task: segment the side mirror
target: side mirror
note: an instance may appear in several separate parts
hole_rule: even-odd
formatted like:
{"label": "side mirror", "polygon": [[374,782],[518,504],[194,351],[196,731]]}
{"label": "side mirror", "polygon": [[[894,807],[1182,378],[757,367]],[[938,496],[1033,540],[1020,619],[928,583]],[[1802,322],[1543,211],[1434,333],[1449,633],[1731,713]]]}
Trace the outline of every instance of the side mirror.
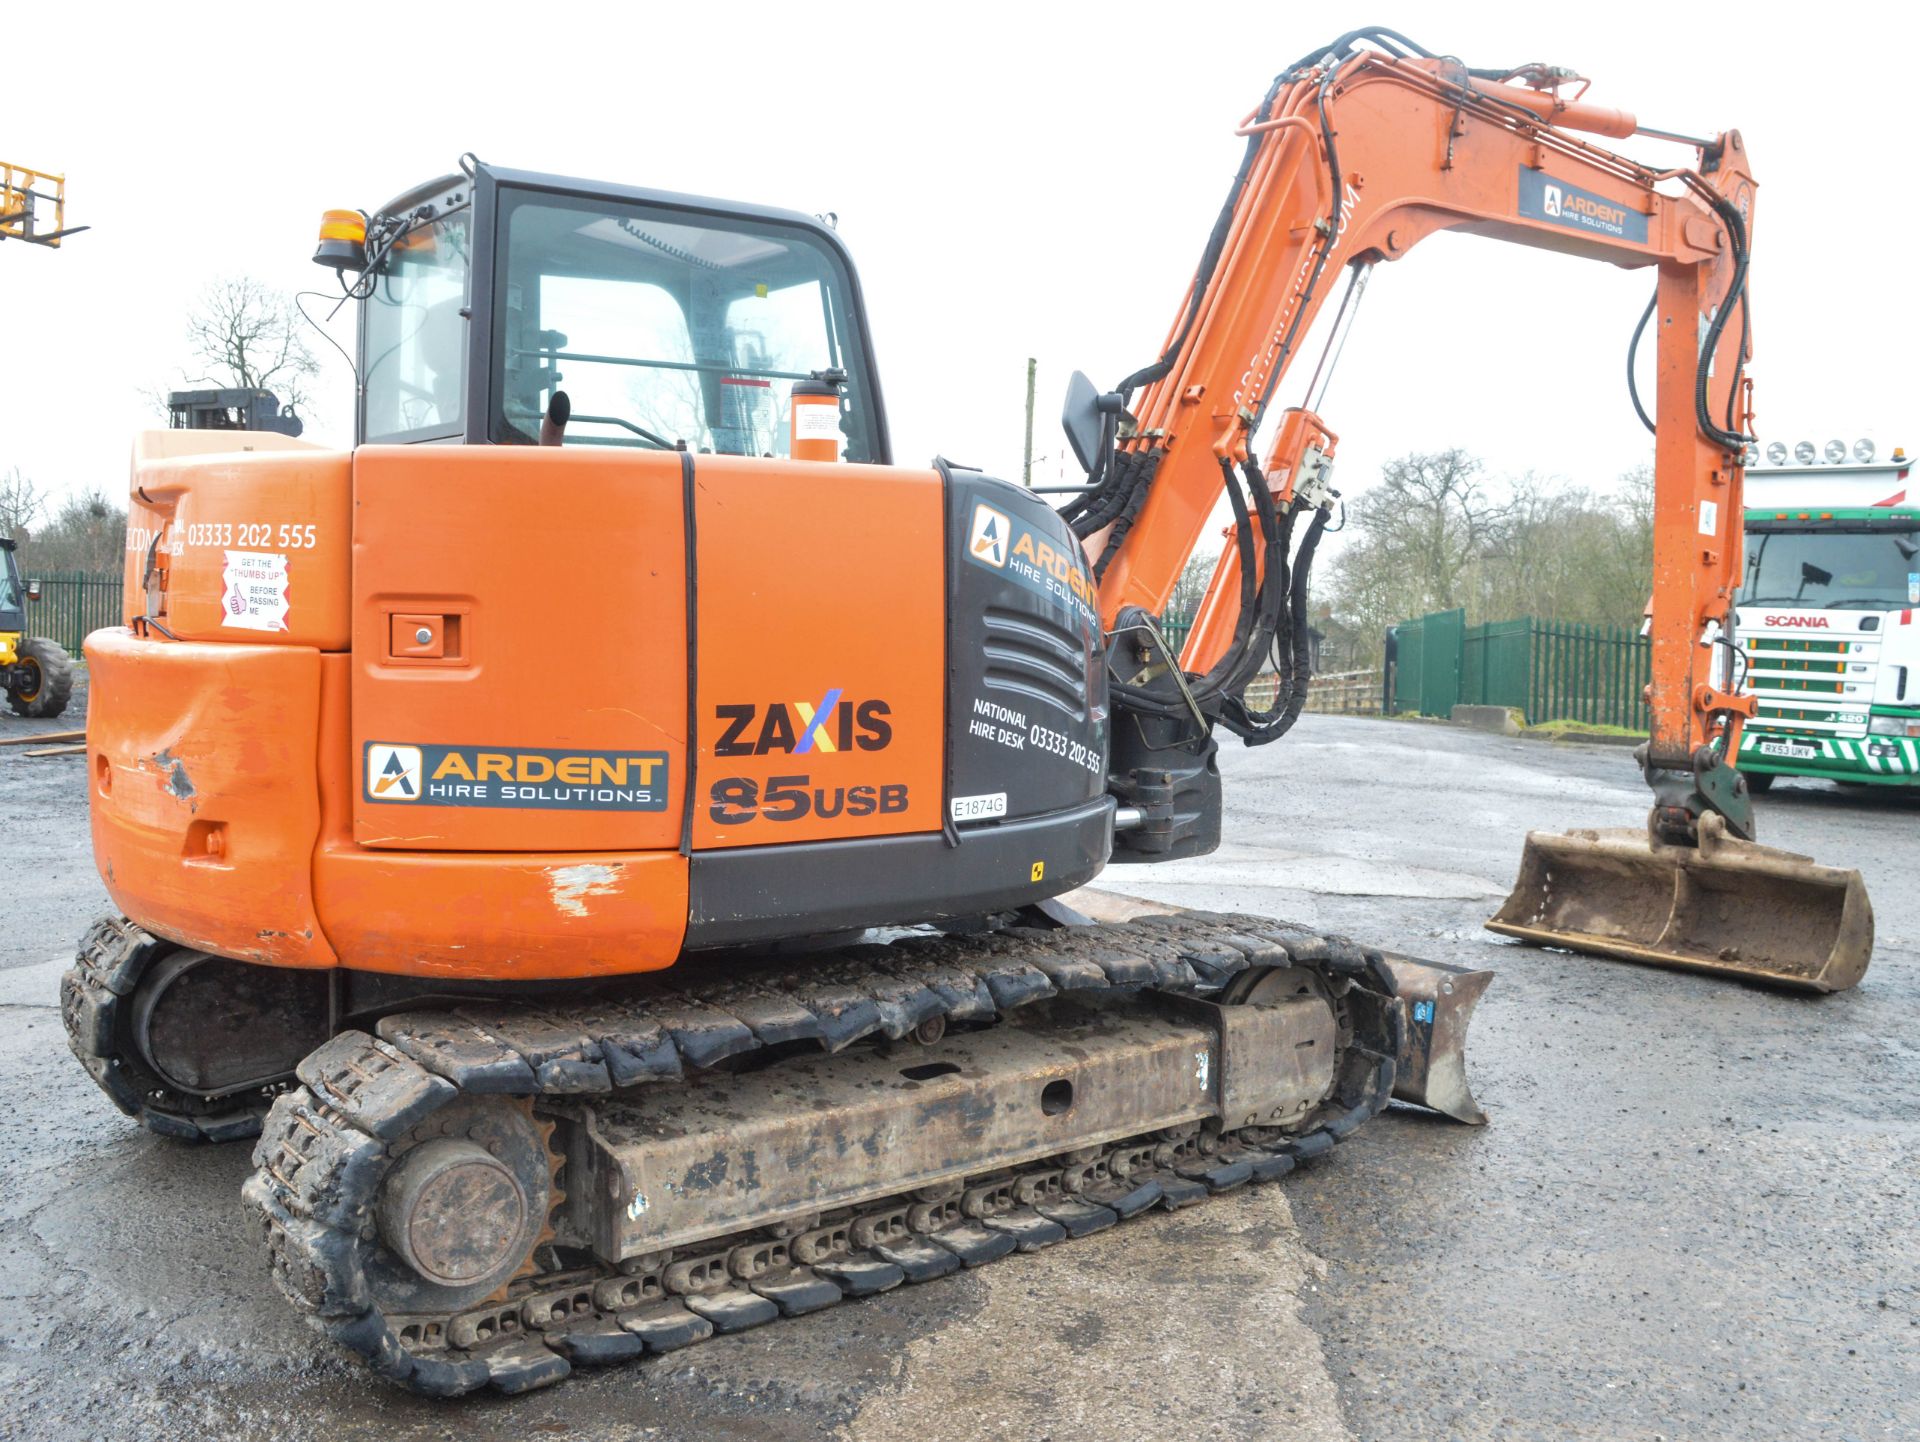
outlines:
{"label": "side mirror", "polygon": [[1062,423],[1070,446],[1083,471],[1091,474],[1099,462],[1103,429],[1101,396],[1084,372],[1075,371],[1070,379],[1062,412]]}
{"label": "side mirror", "polygon": [[26,595],[29,600],[37,602],[42,599],[42,582],[37,579],[30,579],[26,584]]}

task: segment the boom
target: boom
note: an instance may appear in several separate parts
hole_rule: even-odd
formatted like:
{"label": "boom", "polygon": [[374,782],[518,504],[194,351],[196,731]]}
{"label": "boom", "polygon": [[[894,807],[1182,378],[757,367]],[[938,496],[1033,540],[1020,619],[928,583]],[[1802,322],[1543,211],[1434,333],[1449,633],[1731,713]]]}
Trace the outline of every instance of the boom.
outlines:
{"label": "boom", "polygon": [[[1695,168],[1656,171],[1577,135],[1625,137],[1643,132],[1632,115],[1584,102],[1585,82],[1565,70],[1474,71],[1381,29],[1353,32],[1286,69],[1240,127],[1246,156],[1160,359],[1118,387],[1130,415],[1091,488],[1067,509],[1096,563],[1103,617],[1110,629],[1162,610],[1222,491],[1246,483],[1249,498],[1183,656],[1195,702],[1222,706],[1222,719],[1252,742],[1271,738],[1291,718],[1237,715],[1232,698],[1275,627],[1286,645],[1283,587],[1266,585],[1268,564],[1286,559],[1262,517],[1270,509],[1283,532],[1300,501],[1295,488],[1333,449],[1334,435],[1309,411],[1283,425],[1264,470],[1251,462],[1254,434],[1341,270],[1399,259],[1431,233],[1454,229],[1657,273],[1656,532],[1652,609],[1652,738],[1644,763],[1659,795],[1656,828],[1669,839],[1692,838],[1699,816],[1714,810],[1737,836],[1752,836],[1751,810],[1724,762],[1753,703],[1726,686],[1714,642],[1731,634],[1729,609],[1740,574],[1742,456],[1749,413],[1742,371],[1749,349],[1745,289],[1755,185],[1738,131],[1701,142]],[[1318,509],[1306,542],[1316,539],[1331,500],[1313,494]]]}

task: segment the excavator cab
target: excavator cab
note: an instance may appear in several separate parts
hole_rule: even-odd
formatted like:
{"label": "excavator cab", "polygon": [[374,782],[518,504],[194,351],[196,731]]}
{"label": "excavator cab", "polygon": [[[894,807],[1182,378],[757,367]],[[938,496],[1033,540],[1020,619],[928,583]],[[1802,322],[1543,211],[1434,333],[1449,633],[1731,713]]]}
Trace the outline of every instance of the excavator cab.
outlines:
{"label": "excavator cab", "polygon": [[543,439],[584,446],[784,459],[792,454],[792,393],[832,376],[832,415],[802,407],[807,440],[827,439],[837,460],[886,463],[891,450],[852,260],[829,225],[794,213],[490,167],[473,160],[467,172],[416,186],[364,221],[355,212],[334,212],[315,259],[339,271],[351,294],[363,301],[359,365],[364,386],[356,426],[360,443],[456,442],[529,446]]}

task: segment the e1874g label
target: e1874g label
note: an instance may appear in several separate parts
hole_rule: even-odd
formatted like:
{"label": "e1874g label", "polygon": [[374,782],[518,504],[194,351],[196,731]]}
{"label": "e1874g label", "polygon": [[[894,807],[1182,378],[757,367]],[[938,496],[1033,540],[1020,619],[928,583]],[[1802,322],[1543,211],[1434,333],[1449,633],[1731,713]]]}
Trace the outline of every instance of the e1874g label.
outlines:
{"label": "e1874g label", "polygon": [[1005,817],[1007,813],[1007,793],[1002,792],[964,797],[958,796],[952,798],[950,804],[951,819],[956,822],[961,822]]}

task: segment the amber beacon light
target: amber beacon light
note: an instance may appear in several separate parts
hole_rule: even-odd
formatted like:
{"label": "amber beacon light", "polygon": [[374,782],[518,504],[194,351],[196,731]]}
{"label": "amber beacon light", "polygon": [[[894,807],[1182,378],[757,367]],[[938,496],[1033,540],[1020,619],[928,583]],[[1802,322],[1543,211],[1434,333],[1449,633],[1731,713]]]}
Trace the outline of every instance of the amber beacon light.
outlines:
{"label": "amber beacon light", "polygon": [[339,270],[359,271],[366,267],[365,246],[366,222],[364,216],[353,210],[329,210],[324,212],[320,224],[317,248],[313,258],[315,262]]}

